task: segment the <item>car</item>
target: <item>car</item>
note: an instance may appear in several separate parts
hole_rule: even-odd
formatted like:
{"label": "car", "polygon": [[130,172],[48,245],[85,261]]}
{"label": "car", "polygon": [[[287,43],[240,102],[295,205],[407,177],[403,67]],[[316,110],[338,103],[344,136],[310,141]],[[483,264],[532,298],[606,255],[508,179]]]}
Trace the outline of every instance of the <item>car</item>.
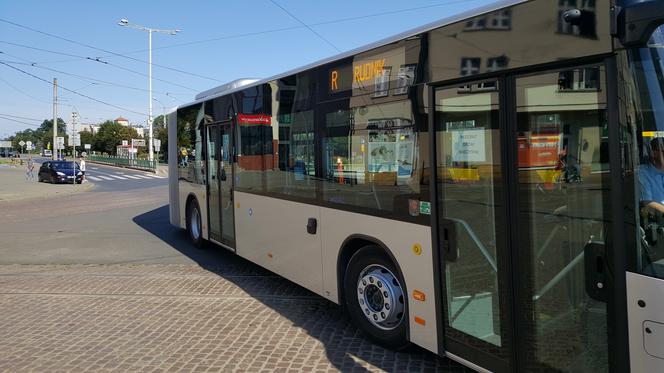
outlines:
{"label": "car", "polygon": [[42,152],[42,156],[45,157],[51,157],[52,155],[52,151],[47,149],[44,149]]}
{"label": "car", "polygon": [[38,173],[38,182],[63,183],[73,183],[74,181],[79,184],[82,183],[82,178],[83,174],[80,169],[78,163],[71,161],[47,161],[42,164]]}

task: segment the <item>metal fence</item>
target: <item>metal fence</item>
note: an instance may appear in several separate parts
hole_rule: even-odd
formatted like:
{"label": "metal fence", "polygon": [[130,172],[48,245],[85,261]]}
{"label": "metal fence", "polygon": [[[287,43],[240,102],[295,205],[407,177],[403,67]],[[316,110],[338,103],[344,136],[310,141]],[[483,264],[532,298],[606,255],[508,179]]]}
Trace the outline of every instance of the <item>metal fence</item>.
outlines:
{"label": "metal fence", "polygon": [[90,161],[105,164],[124,167],[140,169],[152,171],[156,171],[157,165],[157,161],[155,160],[151,161],[147,159],[138,159],[122,157],[110,156],[90,155],[88,158]]}

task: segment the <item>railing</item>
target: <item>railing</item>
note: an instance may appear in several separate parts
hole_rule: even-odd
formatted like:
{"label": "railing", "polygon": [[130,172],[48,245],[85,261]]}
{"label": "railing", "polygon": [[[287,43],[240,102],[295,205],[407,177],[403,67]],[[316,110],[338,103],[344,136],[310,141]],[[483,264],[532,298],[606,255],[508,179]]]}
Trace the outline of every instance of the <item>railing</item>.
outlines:
{"label": "railing", "polygon": [[122,157],[110,156],[91,155],[88,157],[89,161],[116,166],[132,168],[147,170],[151,171],[155,171],[157,166],[157,161],[155,160],[151,161],[146,159],[138,159]]}

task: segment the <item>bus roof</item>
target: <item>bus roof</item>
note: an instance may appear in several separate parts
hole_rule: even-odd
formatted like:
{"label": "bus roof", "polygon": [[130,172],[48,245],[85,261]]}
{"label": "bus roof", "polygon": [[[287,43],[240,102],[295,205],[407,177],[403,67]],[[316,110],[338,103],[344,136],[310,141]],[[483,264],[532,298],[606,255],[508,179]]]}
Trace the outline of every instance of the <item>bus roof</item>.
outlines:
{"label": "bus roof", "polygon": [[195,101],[178,107],[182,107],[240,91],[247,88],[260,85],[275,80],[279,79],[335,61],[361,53],[411,37],[451,24],[504,8],[530,1],[531,0],[502,0],[480,7],[476,8],[418,27],[366,45],[355,49],[340,53],[304,66],[287,71],[265,79],[255,80],[249,84],[241,85],[229,89],[229,84],[236,82],[226,83],[211,89],[201,92],[195,96]]}

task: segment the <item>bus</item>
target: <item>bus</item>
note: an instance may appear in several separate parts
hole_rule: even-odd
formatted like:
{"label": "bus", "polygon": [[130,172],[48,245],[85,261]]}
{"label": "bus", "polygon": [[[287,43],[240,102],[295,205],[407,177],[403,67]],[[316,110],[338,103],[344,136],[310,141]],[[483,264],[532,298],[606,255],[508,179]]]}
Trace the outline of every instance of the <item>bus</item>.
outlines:
{"label": "bus", "polygon": [[664,113],[664,1],[567,0],[507,0],[480,8],[266,79],[241,79],[198,94],[193,101],[169,112],[168,138],[170,223],[187,231],[194,245],[215,244],[276,273],[343,307],[368,338],[391,349],[400,349],[413,344],[479,371],[508,372],[552,371],[559,372],[664,372]]}

